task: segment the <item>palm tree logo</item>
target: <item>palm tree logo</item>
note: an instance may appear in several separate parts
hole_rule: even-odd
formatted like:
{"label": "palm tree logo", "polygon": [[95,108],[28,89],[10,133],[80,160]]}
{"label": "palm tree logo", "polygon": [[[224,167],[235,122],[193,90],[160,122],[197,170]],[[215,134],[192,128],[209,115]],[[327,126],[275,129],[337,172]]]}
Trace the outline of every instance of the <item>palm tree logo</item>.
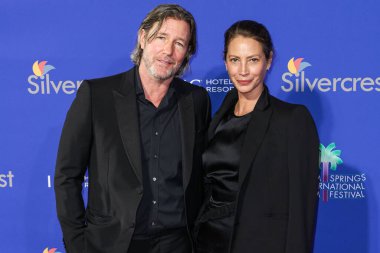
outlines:
{"label": "palm tree logo", "polygon": [[[341,154],[341,150],[334,150],[336,147],[335,143],[331,143],[326,147],[322,144],[320,144],[320,162],[322,165],[322,181],[324,182],[328,182],[329,173],[329,169],[336,171],[338,165],[343,163],[343,160],[339,157]],[[323,201],[326,202],[328,201],[328,190],[323,190]]]}

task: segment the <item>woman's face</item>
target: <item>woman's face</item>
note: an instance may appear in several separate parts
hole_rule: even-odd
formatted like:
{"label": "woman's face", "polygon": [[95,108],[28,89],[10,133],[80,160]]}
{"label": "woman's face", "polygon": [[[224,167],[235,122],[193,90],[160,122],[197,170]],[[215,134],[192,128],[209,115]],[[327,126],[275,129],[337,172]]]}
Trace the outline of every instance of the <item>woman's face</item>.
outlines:
{"label": "woman's face", "polygon": [[259,95],[262,90],[267,69],[269,69],[272,59],[272,53],[269,59],[266,58],[261,45],[259,42],[252,38],[237,36],[230,41],[226,56],[225,63],[229,76],[235,87],[240,94],[248,96],[253,95]]}

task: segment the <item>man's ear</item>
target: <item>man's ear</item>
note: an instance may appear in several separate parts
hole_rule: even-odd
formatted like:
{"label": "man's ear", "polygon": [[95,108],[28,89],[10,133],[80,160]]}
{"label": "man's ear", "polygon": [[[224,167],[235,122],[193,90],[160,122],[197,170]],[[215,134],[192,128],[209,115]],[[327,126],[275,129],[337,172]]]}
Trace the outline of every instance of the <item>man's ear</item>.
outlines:
{"label": "man's ear", "polygon": [[144,48],[146,41],[146,33],[144,29],[141,29],[138,34],[138,42],[141,49],[145,49]]}

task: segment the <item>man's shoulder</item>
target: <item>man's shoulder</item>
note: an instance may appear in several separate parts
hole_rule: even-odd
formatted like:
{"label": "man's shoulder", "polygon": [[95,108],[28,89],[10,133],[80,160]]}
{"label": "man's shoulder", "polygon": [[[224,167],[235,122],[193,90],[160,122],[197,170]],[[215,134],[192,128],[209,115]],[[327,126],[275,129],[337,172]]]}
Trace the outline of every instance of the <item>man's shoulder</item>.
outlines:
{"label": "man's shoulder", "polygon": [[81,86],[85,86],[91,90],[93,94],[101,94],[112,93],[113,90],[122,91],[125,89],[125,84],[133,82],[134,78],[134,68],[130,69],[130,70],[116,74],[99,78],[87,79],[82,82]]}
{"label": "man's shoulder", "polygon": [[83,80],[92,85],[104,85],[109,84],[107,85],[114,83],[118,83],[126,78],[130,75],[133,75],[133,68],[130,70],[115,74],[107,76],[101,77],[85,80]]}
{"label": "man's shoulder", "polygon": [[120,73],[108,76],[94,78],[86,80],[87,82],[97,84],[108,83],[108,82],[121,79],[125,74],[127,72],[124,72]]}

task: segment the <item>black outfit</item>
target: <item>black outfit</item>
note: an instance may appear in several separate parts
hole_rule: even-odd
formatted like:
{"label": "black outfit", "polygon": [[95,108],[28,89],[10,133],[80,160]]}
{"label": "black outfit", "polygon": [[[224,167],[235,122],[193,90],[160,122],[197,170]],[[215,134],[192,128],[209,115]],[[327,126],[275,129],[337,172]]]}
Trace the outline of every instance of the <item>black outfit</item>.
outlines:
{"label": "black outfit", "polygon": [[136,222],[136,226],[133,238],[148,238],[156,233],[174,228],[185,227],[186,225],[184,206],[184,193],[182,179],[182,166],[181,143],[180,122],[178,109],[177,88],[175,84],[170,86],[167,93],[162,100],[158,108],[145,98],[144,92],[137,71],[136,74],[136,91],[137,99],[142,156],[142,170],[144,193],[137,211]]}
{"label": "black outfit", "polygon": [[[155,198],[154,194],[148,189],[150,185],[144,182],[147,170],[141,157],[146,156],[142,138],[145,132],[139,123],[139,109],[136,92],[136,66],[129,71],[109,77],[83,81],[67,114],[60,141],[57,159],[54,184],[58,217],[62,228],[66,252],[71,253],[127,253],[138,221],[144,227],[138,208],[144,195]],[[163,172],[165,178],[171,180],[180,177],[182,189],[179,194],[173,193],[177,204],[183,199],[184,218],[186,231],[191,232],[202,201],[203,187],[202,183],[201,156],[204,148],[205,134],[209,122],[210,112],[210,101],[206,90],[174,77],[171,86],[175,87],[175,93],[179,123],[180,154],[174,159],[182,164],[163,168],[147,166],[153,171],[158,168],[158,174],[169,168],[174,168],[174,176]],[[158,220],[171,227],[173,220],[165,218],[167,208],[171,208],[171,204],[165,204],[167,197],[163,194],[163,209],[158,210]],[[87,169],[89,177],[88,200],[86,209],[82,197],[82,183]],[[177,184],[166,189],[178,189]],[[165,234],[160,234],[155,237],[160,238]],[[158,233],[169,232],[164,230]],[[155,213],[149,212],[149,216]],[[169,234],[173,236],[181,234]]]}
{"label": "black outfit", "polygon": [[235,116],[232,109],[220,122],[215,132],[214,138],[210,141],[206,150],[202,157],[204,168],[207,168],[207,174],[205,179],[208,184],[212,186],[210,189],[211,193],[211,201],[215,204],[221,204],[235,201],[238,190],[238,175],[241,147],[243,142],[246,129],[251,116],[250,113],[240,117]]}
{"label": "black outfit", "polygon": [[[307,109],[303,106],[286,103],[270,96],[266,86],[252,113],[247,126],[242,145],[238,144],[232,144],[233,151],[227,151],[236,159],[236,154],[240,154],[237,172],[238,176],[230,177],[232,169],[229,159],[221,156],[230,156],[225,152],[218,149],[226,149],[224,144],[229,136],[219,135],[218,130],[233,109],[238,99],[236,90],[230,91],[210,124],[208,135],[210,145],[204,153],[208,155],[209,149],[217,151],[213,156],[206,157],[206,197],[199,216],[196,228],[198,253],[226,252],[239,253],[263,252],[268,253],[312,253],[317,207],[319,144],[317,132],[313,121]],[[219,187],[227,185],[232,185],[236,181],[236,187]],[[212,165],[218,163],[218,168]],[[213,196],[218,196],[216,202]]]}
{"label": "black outfit", "polygon": [[153,236],[143,239],[131,240],[130,247],[129,245],[128,253],[174,253],[172,252],[179,253],[191,253],[191,244],[188,238],[188,233],[186,229],[182,228],[183,229],[178,229],[168,230],[164,232],[157,233]]}

